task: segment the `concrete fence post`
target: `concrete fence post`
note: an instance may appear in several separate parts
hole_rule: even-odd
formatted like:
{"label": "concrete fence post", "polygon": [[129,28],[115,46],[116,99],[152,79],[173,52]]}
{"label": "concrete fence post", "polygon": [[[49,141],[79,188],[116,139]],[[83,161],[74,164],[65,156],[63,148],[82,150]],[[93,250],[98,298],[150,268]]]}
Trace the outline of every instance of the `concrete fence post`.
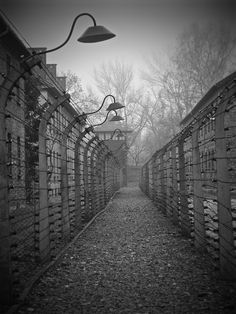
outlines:
{"label": "concrete fence post", "polygon": [[205,224],[204,211],[204,207],[203,200],[204,202],[202,186],[201,167],[200,159],[199,142],[199,136],[200,122],[196,120],[193,125],[192,134],[192,147],[193,157],[192,161],[193,165],[192,164],[193,174],[193,199],[194,221],[194,243],[197,249],[206,249],[206,237]]}
{"label": "concrete fence post", "polygon": [[166,190],[167,202],[167,216],[172,217],[173,213],[173,207],[172,190],[172,154],[171,156],[172,150],[171,152],[170,147],[168,147],[166,154],[167,154],[166,165],[166,176],[167,176],[166,180],[167,186]]}
{"label": "concrete fence post", "polygon": [[[85,197],[85,212],[90,216],[91,214],[90,209],[91,199],[93,196],[91,192],[91,182],[89,182],[89,175],[91,175],[92,174],[88,172],[91,172],[91,160],[89,162],[89,160],[88,153],[91,147],[91,146],[96,139],[95,135],[93,138],[89,140],[84,150],[84,169],[83,173],[84,179],[84,187],[86,192]],[[90,159],[91,159],[91,155],[90,154]]]}
{"label": "concrete fence post", "polygon": [[173,142],[171,148],[171,153],[172,159],[171,157],[172,171],[172,199],[173,199],[172,203],[173,211],[172,210],[173,216],[172,215],[174,224],[178,224],[178,220],[179,212],[178,207],[179,209],[179,193],[178,188],[177,169],[177,161],[176,146],[176,142]]}
{"label": "concrete fence post", "polygon": [[166,167],[164,158],[165,152],[163,149],[160,154],[160,182],[161,186],[160,188],[161,196],[160,194],[161,204],[161,209],[164,214],[166,214],[167,213],[166,208],[166,186],[165,169]]}
{"label": "concrete fence post", "polygon": [[49,212],[48,177],[47,149],[47,125],[54,111],[66,101],[69,99],[69,95],[65,95],[58,98],[56,102],[52,105],[51,104],[43,115],[40,122],[39,129],[39,214],[38,220],[39,226],[39,233],[38,235],[40,260],[44,261],[50,258],[50,237]]}
{"label": "concrete fence post", "polygon": [[[62,209],[62,232],[66,237],[71,231],[70,217],[69,200],[69,196],[68,175],[68,156],[67,152],[68,148],[67,145],[68,137],[70,133],[77,123],[82,123],[82,120],[80,121],[79,117],[75,116],[69,123],[63,132],[60,144],[61,158],[61,187]],[[75,161],[74,160],[75,168],[76,168],[77,157],[74,157]],[[79,126],[80,132],[82,126],[80,128]],[[75,190],[76,188],[76,182],[75,184]],[[75,174],[75,170],[74,168],[74,172]],[[75,150],[76,152],[76,147]]]}
{"label": "concrete fence post", "polygon": [[99,148],[99,144],[97,136],[95,136],[94,138],[94,142],[96,140],[97,142],[94,147],[91,154],[91,196],[92,194],[91,203],[91,207],[93,215],[96,213],[96,205],[97,189],[96,185],[97,183],[95,167],[95,161],[96,155],[98,152]]}
{"label": "concrete fence post", "polygon": [[186,183],[186,175],[185,162],[184,141],[184,135],[183,135],[179,138],[178,145],[178,149],[179,157],[178,155],[179,161],[179,176],[180,196],[180,205],[181,203],[180,212],[180,223],[183,234],[184,234],[190,237],[191,233],[191,228],[189,215],[188,210],[188,201]]}

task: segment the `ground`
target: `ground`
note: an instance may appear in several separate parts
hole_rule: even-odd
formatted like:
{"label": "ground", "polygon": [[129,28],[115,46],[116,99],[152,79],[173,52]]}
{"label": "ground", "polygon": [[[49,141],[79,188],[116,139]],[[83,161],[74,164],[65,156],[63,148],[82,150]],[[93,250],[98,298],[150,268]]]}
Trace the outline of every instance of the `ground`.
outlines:
{"label": "ground", "polygon": [[205,253],[199,252],[192,246],[191,241],[183,236],[177,227],[172,224],[168,218],[164,216],[138,188],[127,187],[120,190],[105,210],[70,247],[58,262],[43,275],[26,300],[25,304],[18,310],[18,314],[27,313],[87,314],[98,313],[151,313],[236,313],[235,284],[223,280],[213,266],[209,258]]}

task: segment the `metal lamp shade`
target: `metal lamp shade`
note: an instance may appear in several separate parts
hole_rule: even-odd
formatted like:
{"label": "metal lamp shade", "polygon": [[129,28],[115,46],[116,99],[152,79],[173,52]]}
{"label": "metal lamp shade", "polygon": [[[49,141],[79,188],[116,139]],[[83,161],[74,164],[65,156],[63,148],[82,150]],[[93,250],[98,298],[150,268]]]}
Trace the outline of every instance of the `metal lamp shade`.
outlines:
{"label": "metal lamp shade", "polygon": [[121,104],[118,102],[114,102],[110,104],[106,110],[108,111],[121,109],[125,107],[125,106]]}
{"label": "metal lamp shade", "polygon": [[109,121],[112,122],[124,120],[124,118],[118,115],[116,115],[112,117]]}
{"label": "metal lamp shade", "polygon": [[103,26],[97,25],[89,27],[87,29],[78,39],[79,42],[90,43],[104,41],[112,38],[116,36],[116,35],[111,32]]}

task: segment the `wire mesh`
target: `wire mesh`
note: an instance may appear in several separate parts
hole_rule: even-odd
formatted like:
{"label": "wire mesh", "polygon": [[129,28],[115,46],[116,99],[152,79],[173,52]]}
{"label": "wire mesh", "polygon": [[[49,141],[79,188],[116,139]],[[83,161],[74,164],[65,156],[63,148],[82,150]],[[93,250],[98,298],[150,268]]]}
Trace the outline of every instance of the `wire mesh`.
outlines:
{"label": "wire mesh", "polygon": [[[6,210],[6,214],[1,221],[3,227],[0,238],[1,245],[4,249],[1,257],[6,263],[2,266],[9,270],[9,278],[11,283],[10,292],[12,296],[17,297],[25,287],[36,271],[40,270],[43,264],[53,259],[96,213],[103,209],[112,196],[119,187],[119,164],[106,145],[91,132],[87,131],[84,120],[78,117],[79,112],[75,105],[59,86],[57,78],[53,76],[44,65],[40,68],[24,69],[12,62],[6,72],[1,73],[1,128],[0,148],[1,156],[1,205]],[[0,55],[0,60],[5,63],[5,55]]]}
{"label": "wire mesh", "polygon": [[231,80],[214,99],[193,115],[188,124],[184,126],[181,132],[161,149],[156,152],[146,163],[143,167],[141,173],[140,187],[154,202],[159,209],[176,223],[184,233],[191,237],[196,247],[207,251],[216,268],[220,268],[225,277],[236,277],[236,177],[236,149],[236,90],[235,81]]}

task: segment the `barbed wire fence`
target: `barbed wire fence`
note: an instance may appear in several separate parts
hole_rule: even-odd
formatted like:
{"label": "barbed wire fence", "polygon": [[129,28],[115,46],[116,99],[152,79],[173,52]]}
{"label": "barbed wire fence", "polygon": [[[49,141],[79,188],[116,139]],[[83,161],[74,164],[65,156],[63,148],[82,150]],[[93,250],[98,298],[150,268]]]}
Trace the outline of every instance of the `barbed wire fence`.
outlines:
{"label": "barbed wire fence", "polygon": [[158,208],[176,224],[180,227],[183,233],[193,239],[195,247],[208,252],[215,267],[219,269],[225,278],[236,279],[236,81],[232,80],[223,91],[212,100],[206,107],[194,114],[189,124],[167,144],[161,149],[154,153],[152,157],[146,162],[142,169],[140,184],[142,191],[150,197]]}
{"label": "barbed wire fence", "polygon": [[[1,247],[1,271],[3,275],[1,287],[1,301],[8,304],[14,301],[26,286],[31,277],[41,268],[44,263],[52,260],[95,214],[102,210],[120,186],[120,172],[121,166],[118,160],[104,143],[90,129],[76,106],[60,85],[57,80],[39,59],[34,58],[26,63],[18,64],[13,62],[6,73],[1,73],[0,116],[0,164],[1,180],[0,184],[1,196],[0,200],[2,209],[0,241]],[[5,56],[0,54],[0,61],[4,61]]]}

